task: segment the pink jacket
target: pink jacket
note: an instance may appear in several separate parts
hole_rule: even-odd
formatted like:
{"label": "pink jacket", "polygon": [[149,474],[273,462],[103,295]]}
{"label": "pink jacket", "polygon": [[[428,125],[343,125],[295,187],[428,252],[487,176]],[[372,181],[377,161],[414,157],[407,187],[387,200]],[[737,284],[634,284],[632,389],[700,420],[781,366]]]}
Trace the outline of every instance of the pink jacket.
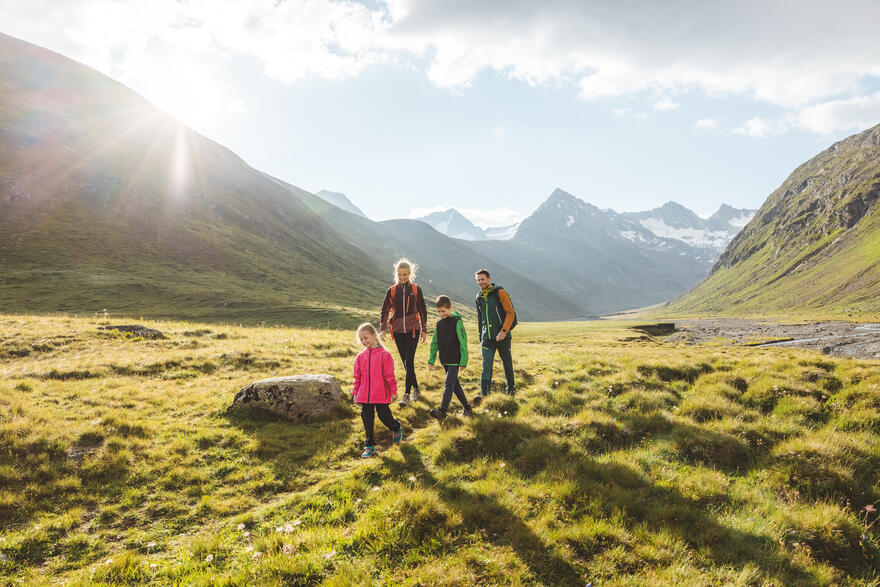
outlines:
{"label": "pink jacket", "polygon": [[366,348],[356,357],[354,368],[354,384],[353,395],[356,403],[365,404],[391,404],[391,394],[397,392],[397,384],[394,372],[394,364],[392,355],[383,347],[379,346],[374,348]]}

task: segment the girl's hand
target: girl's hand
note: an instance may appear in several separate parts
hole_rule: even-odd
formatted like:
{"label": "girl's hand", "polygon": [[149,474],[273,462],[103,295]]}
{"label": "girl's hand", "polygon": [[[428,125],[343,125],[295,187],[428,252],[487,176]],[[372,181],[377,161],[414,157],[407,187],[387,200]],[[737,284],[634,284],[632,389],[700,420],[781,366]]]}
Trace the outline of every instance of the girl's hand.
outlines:
{"label": "girl's hand", "polygon": [[390,398],[392,402],[396,400],[398,398],[398,394],[397,392],[393,392],[390,397]]}

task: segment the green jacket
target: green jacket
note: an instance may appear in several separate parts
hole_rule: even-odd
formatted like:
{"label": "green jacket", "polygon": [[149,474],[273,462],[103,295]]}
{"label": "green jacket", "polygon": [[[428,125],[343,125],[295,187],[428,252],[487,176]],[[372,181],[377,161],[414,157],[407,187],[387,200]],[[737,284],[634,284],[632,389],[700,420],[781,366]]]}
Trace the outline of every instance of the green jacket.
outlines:
{"label": "green jacket", "polygon": [[486,343],[495,340],[498,334],[503,330],[508,334],[513,326],[516,314],[509,296],[503,288],[492,283],[490,287],[480,292],[475,299],[478,321],[479,334],[481,343]]}
{"label": "green jacket", "polygon": [[468,362],[467,337],[461,314],[453,312],[450,316],[439,320],[434,330],[430,348],[429,364],[433,365],[439,352],[441,364],[446,365],[456,365],[464,368]]}

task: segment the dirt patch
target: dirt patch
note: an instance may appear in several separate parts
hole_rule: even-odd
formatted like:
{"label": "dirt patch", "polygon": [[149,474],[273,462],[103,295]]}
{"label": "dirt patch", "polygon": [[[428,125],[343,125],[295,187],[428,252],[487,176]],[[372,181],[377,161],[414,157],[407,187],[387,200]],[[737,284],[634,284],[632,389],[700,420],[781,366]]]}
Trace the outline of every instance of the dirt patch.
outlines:
{"label": "dirt patch", "polygon": [[832,356],[866,359],[880,358],[880,323],[859,323],[839,321],[792,323],[782,323],[730,318],[676,320],[676,332],[664,339],[671,342],[682,342],[694,344],[709,342],[728,342],[735,345],[758,346],[790,346],[817,350]]}

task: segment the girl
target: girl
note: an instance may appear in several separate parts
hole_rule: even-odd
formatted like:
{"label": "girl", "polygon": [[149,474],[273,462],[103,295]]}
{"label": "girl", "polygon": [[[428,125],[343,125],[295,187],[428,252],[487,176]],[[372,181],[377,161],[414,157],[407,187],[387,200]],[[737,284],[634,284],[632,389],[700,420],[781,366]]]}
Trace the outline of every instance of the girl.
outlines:
{"label": "girl", "polygon": [[387,290],[381,311],[380,322],[381,340],[384,342],[390,315],[390,330],[397,347],[406,372],[405,391],[400,403],[401,408],[421,397],[414,367],[414,359],[418,343],[426,340],[427,313],[422,290],[414,282],[417,266],[403,257],[394,265],[395,283]]}
{"label": "girl", "polygon": [[395,444],[401,442],[403,431],[401,424],[392,415],[389,404],[397,398],[397,385],[394,372],[394,363],[391,354],[379,344],[375,327],[369,323],[363,323],[357,330],[357,341],[366,348],[356,358],[354,366],[354,387],[352,391],[354,401],[362,405],[361,415],[366,435],[364,450],[361,456],[365,458],[373,457],[375,451],[374,430],[374,422],[376,412],[383,424],[393,432],[392,440]]}

